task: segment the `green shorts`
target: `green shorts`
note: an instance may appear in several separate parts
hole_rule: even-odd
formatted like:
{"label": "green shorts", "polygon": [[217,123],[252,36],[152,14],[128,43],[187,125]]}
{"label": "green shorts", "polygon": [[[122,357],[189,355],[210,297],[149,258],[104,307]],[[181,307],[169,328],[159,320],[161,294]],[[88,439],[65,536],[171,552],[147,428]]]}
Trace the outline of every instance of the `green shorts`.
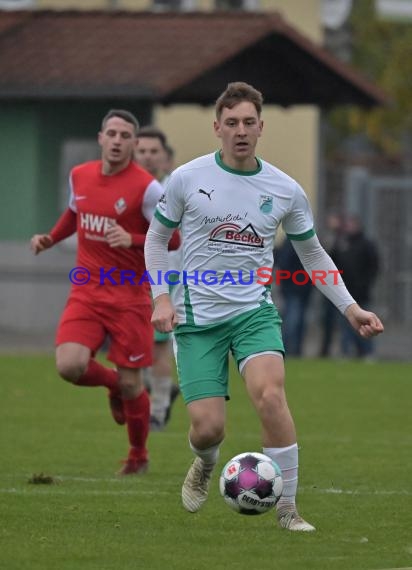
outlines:
{"label": "green shorts", "polygon": [[229,320],[213,325],[198,326],[188,325],[178,325],[174,331],[175,345],[175,355],[180,387],[185,403],[200,399],[212,397],[223,397],[228,398],[228,356],[231,351],[238,367],[241,361],[251,355],[267,351],[285,352],[281,332],[281,319],[274,305],[266,304],[258,308],[246,312]]}

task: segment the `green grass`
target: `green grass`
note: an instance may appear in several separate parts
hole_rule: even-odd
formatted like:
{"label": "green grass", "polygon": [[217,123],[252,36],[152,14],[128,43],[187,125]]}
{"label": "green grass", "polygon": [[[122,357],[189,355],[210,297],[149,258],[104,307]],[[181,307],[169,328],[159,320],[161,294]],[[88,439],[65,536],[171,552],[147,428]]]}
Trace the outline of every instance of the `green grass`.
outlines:
{"label": "green grass", "polygon": [[[287,362],[287,392],[298,430],[300,450],[300,480],[299,505],[301,513],[319,528],[315,534],[297,535],[276,528],[272,513],[257,517],[243,517],[231,511],[220,498],[215,475],[208,502],[200,512],[191,516],[180,505],[180,487],[192,457],[187,444],[187,416],[180,398],[177,402],[167,431],[150,434],[151,469],[145,477],[118,479],[114,475],[127,451],[125,430],[111,421],[104,389],[76,389],[57,378],[52,357],[0,357],[1,380],[0,385],[0,568],[7,570],[218,570],[222,569],[325,570],[371,570],[412,567],[412,445],[411,422],[412,378],[410,365],[397,363],[362,364],[304,360]],[[236,453],[260,449],[259,426],[238,376],[233,373],[231,384],[232,400],[228,405],[227,438],[222,448],[220,466]],[[28,478],[42,472],[59,480],[55,485],[29,485]]]}

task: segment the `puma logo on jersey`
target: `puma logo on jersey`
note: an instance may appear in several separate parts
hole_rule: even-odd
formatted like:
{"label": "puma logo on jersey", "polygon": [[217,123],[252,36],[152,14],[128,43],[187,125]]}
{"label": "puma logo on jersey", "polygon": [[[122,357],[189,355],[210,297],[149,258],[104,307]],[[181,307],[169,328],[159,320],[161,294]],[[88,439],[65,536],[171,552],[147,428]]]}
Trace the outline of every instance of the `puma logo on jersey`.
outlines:
{"label": "puma logo on jersey", "polygon": [[200,188],[199,190],[198,188],[198,192],[201,194],[205,194],[204,195],[208,196],[208,197],[211,202],[211,194],[215,191],[213,190],[209,191],[211,192],[207,192],[207,191]]}
{"label": "puma logo on jersey", "polygon": [[97,215],[89,213],[80,212],[80,227],[85,230],[88,231],[104,234],[108,231],[109,228],[116,224],[116,220],[115,219],[104,216]]}

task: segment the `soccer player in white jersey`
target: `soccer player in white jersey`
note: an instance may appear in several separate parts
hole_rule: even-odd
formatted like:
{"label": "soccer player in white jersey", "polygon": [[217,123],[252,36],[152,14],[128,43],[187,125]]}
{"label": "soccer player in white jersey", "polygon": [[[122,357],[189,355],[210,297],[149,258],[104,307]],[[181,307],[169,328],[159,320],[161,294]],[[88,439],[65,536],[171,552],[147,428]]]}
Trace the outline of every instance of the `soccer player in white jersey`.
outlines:
{"label": "soccer player in white jersey", "polygon": [[183,248],[183,266],[187,278],[181,276],[180,298],[171,301],[166,283],[152,285],[155,307],[151,321],[159,331],[175,331],[175,351],[181,391],[190,417],[189,443],[196,456],[182,486],[182,505],[190,512],[198,511],[206,499],[210,480],[224,436],[225,424],[225,401],[228,396],[228,351],[232,353],[261,422],[263,452],[277,462],[283,473],[284,491],[277,505],[278,525],[292,531],[315,531],[314,527],[299,515],[295,501],[298,479],[298,449],[295,428],[287,403],[284,386],[284,349],[281,336],[281,321],[272,300],[268,283],[259,278],[259,267],[272,267],[272,250],[277,229],[281,224],[309,275],[322,270],[323,279],[315,279],[315,284],[340,310],[359,334],[368,338],[383,331],[383,326],[376,314],[362,309],[349,294],[332,261],[320,244],[314,230],[312,213],[304,192],[297,182],[275,167],[255,156],[255,147],[264,127],[261,119],[262,95],[249,84],[238,82],[230,84],[217,100],[214,128],[222,146],[220,151],[196,159],[176,169],[169,180],[166,191],[166,201],[159,203],[148,232],[145,247],[146,266],[151,274],[168,271],[167,243],[173,229],[181,224]]}

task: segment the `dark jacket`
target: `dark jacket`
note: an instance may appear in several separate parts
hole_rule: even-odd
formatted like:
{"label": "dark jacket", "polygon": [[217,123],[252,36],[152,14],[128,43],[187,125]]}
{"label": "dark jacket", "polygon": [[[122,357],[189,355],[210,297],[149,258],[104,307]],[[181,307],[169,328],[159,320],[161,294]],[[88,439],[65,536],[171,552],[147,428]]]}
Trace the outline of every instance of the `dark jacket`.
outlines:
{"label": "dark jacket", "polygon": [[[280,247],[274,250],[274,270],[285,270],[290,271],[291,276],[298,271],[303,271],[303,267],[289,239],[286,238]],[[292,278],[279,280],[279,286],[283,296],[287,296],[291,295],[300,297],[305,300],[309,297],[313,287],[311,280],[309,278],[307,284],[301,284],[305,281],[304,274],[297,274],[294,281]]]}
{"label": "dark jacket", "polygon": [[331,252],[331,256],[335,262],[337,268],[343,271],[342,277],[350,293],[359,304],[368,304],[371,300],[371,291],[379,270],[379,258],[376,246],[373,242],[366,238],[362,231],[358,233],[344,236]]}

